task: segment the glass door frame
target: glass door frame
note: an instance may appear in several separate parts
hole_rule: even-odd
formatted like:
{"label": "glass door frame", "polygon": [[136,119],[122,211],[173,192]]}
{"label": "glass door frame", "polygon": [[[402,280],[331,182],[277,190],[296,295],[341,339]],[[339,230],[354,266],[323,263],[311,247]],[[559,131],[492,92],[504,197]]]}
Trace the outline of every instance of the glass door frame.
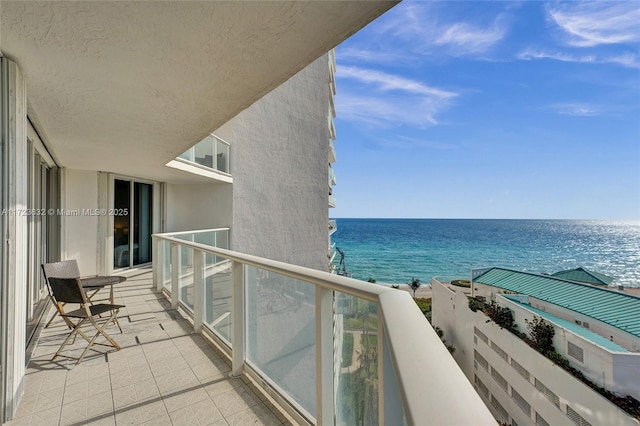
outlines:
{"label": "glass door frame", "polygon": [[56,206],[60,191],[57,169],[57,165],[29,122],[27,138],[27,248],[26,276],[26,313],[27,329],[25,345],[29,345],[31,340],[37,333],[36,329],[43,314],[47,312],[47,291],[40,265],[57,259],[53,257],[60,251],[54,245],[58,243],[59,239],[54,233],[59,232],[58,217],[49,210]]}
{"label": "glass door frame", "polygon": [[107,236],[107,257],[105,264],[106,273],[127,271],[150,266],[152,263],[153,244],[150,248],[151,253],[149,262],[133,265],[134,251],[131,249],[134,232],[134,215],[136,214],[134,206],[135,187],[135,183],[147,184],[152,186],[151,217],[152,217],[151,230],[151,234],[160,232],[162,219],[162,183],[155,181],[130,176],[115,174],[109,174],[108,179],[109,190],[108,193],[108,213],[115,212],[115,180],[127,181],[130,185],[129,198],[130,211],[129,212],[129,259],[128,266],[124,267],[116,267],[114,263],[114,244],[115,240],[114,229],[114,218],[113,214],[107,214],[106,216]]}

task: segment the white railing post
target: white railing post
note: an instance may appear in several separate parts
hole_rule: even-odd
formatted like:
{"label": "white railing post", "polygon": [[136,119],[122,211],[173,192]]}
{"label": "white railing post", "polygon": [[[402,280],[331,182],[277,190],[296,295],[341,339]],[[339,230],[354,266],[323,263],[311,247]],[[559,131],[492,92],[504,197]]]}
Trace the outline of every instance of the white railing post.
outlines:
{"label": "white railing post", "polygon": [[381,404],[381,411],[380,424],[395,424],[406,424],[403,414],[402,403],[391,357],[388,346],[388,343],[385,335],[386,331],[382,327],[382,332],[378,337],[378,342],[382,342],[382,357],[379,357],[379,361],[382,365],[383,372],[382,377],[382,384],[379,388],[379,393],[383,394],[383,400]]}
{"label": "white railing post", "polygon": [[193,262],[194,292],[193,307],[194,305],[194,333],[200,333],[202,329],[204,306],[204,297],[205,275],[204,269],[205,265],[205,258],[206,254],[202,251],[193,249],[193,254],[194,257]]}
{"label": "white railing post", "polygon": [[317,404],[316,415],[317,425],[334,425],[334,358],[333,335],[333,291],[316,285],[315,287],[316,311],[316,397]]}
{"label": "white railing post", "polygon": [[232,331],[233,335],[232,344],[232,376],[239,376],[243,374],[245,357],[245,346],[246,342],[245,333],[245,320],[246,316],[245,311],[245,291],[244,264],[233,260],[232,267],[232,281],[233,285],[232,298]]}
{"label": "white railing post", "polygon": [[178,307],[179,299],[179,286],[181,263],[181,248],[179,244],[171,242],[171,305],[172,309],[176,309]]}
{"label": "white railing post", "polygon": [[153,253],[153,267],[154,281],[156,285],[156,292],[162,292],[164,285],[164,273],[165,267],[164,263],[165,259],[164,246],[165,246],[164,241],[160,238],[154,238],[155,245]]}
{"label": "white railing post", "polygon": [[384,325],[380,304],[378,302],[376,311],[377,317],[377,351],[378,391],[378,420],[379,424],[387,424],[385,416],[386,402],[386,397],[385,392],[388,388],[386,381],[387,378],[385,374],[384,343],[385,338]]}

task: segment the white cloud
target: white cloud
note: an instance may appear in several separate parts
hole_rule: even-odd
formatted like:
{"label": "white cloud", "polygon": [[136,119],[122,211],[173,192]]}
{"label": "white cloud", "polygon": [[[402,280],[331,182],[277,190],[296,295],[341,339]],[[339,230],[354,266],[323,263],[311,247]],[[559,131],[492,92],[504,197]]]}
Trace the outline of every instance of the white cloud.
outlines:
{"label": "white cloud", "polygon": [[547,12],[552,20],[564,31],[569,35],[568,44],[579,47],[590,47],[605,44],[635,43],[640,41],[640,8],[635,0],[625,2],[566,2],[547,7]]}
{"label": "white cloud", "polygon": [[382,127],[395,126],[405,124],[417,126],[434,125],[439,123],[435,116],[441,111],[449,106],[451,101],[457,94],[453,92],[429,86],[419,81],[375,70],[340,66],[337,70],[336,77],[356,81],[341,89],[336,97],[337,110],[339,114],[338,118],[365,123],[370,125]]}
{"label": "white cloud", "polygon": [[455,23],[445,28],[442,28],[440,35],[433,41],[437,45],[449,46],[458,55],[466,54],[483,53],[502,40],[506,32],[506,27],[499,24],[499,19],[496,19],[490,27],[486,28],[476,27],[468,23]]}
{"label": "white cloud", "polygon": [[337,55],[340,61],[353,62],[363,62],[386,63],[390,63],[402,60],[407,60],[407,58],[397,52],[393,52],[350,47],[339,47],[338,50]]}
{"label": "white cloud", "polygon": [[640,61],[637,55],[629,53],[617,56],[607,56],[603,57],[595,55],[574,55],[564,52],[554,52],[532,49],[528,49],[518,53],[518,58],[523,60],[548,59],[569,62],[583,63],[604,64],[610,63],[620,65],[631,68],[640,68]]}
{"label": "white cloud", "polygon": [[556,112],[563,115],[580,116],[593,116],[600,115],[602,112],[600,108],[596,106],[582,103],[561,103],[552,105],[552,109]]}
{"label": "white cloud", "polygon": [[400,5],[394,9],[394,14],[384,23],[379,26],[379,36],[383,41],[385,35],[402,40],[409,43],[400,47],[423,55],[427,54],[455,56],[455,57],[479,55],[487,52],[504,38],[508,30],[508,23],[505,14],[501,13],[491,19],[485,19],[481,24],[477,16],[470,16],[469,19],[463,20],[447,11],[442,11],[439,4],[431,2],[407,2]]}
{"label": "white cloud", "polygon": [[338,66],[336,74],[337,77],[349,78],[357,80],[377,86],[382,91],[398,90],[421,95],[438,97],[446,99],[456,96],[455,93],[431,87],[417,81],[379,71],[350,66]]}

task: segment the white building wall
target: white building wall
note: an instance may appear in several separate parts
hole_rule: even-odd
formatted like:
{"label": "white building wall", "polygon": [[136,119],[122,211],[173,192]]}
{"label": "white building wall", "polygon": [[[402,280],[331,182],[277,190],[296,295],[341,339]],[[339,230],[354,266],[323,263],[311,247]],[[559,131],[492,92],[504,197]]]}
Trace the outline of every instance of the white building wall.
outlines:
{"label": "white building wall", "polygon": [[[62,246],[62,260],[76,259],[82,275],[99,274],[99,260],[96,254],[99,250],[98,241],[99,216],[95,216],[78,214],[77,216],[67,214],[61,216]],[[98,172],[68,169],[64,169],[63,173],[61,193],[62,197],[62,209],[69,211],[88,209],[98,209]]]}
{"label": "white building wall", "polygon": [[[552,425],[573,424],[567,414],[567,405],[592,425],[639,425],[637,421],[564,370],[528,346],[524,341],[497,325],[481,312],[473,312],[468,308],[466,296],[459,291],[451,298],[450,291],[435,280],[432,282],[433,296],[433,325],[442,328],[449,343],[449,336],[456,339],[451,341],[456,350],[456,359],[469,380],[474,384],[474,375],[488,388],[489,398],[482,394],[476,384],[476,389],[494,415],[498,416],[497,411],[490,403],[492,395],[508,413],[507,423],[515,421],[520,426],[528,424],[532,425],[536,423],[536,413]],[[536,379],[558,396],[558,406],[536,388]],[[530,405],[530,411],[527,415],[513,399],[513,389]],[[491,374],[492,368],[507,381],[506,391]],[[513,359],[529,373],[529,378],[523,377],[513,365]],[[474,350],[487,361],[487,370],[477,360],[474,364]],[[492,343],[506,353],[507,361],[492,347]],[[486,342],[478,335],[474,335],[474,327],[487,338]]]}
{"label": "white building wall", "polygon": [[[551,323],[554,327],[555,333],[553,339],[553,344],[556,351],[570,361],[571,366],[579,370],[594,383],[611,391],[622,394],[628,394],[640,400],[640,353],[614,353],[566,329]],[[497,296],[496,300],[499,305],[507,307],[514,313],[514,320],[520,331],[526,332],[527,328],[526,320],[533,320],[534,314],[523,307],[513,303],[501,296]],[[581,361],[571,356],[568,350],[569,342],[583,350],[583,360]],[[591,324],[596,324],[595,320],[591,318]],[[616,372],[615,368],[621,368],[620,372]],[[530,303],[534,298],[529,298]],[[547,308],[550,304],[544,304]],[[546,309],[547,313],[552,310]]]}
{"label": "white building wall", "polygon": [[329,106],[327,55],[317,60],[233,119],[233,136],[227,139],[232,145],[233,207],[232,248],[238,251],[322,270],[327,269],[328,202],[327,174],[329,130],[327,124],[327,113]]}
{"label": "white building wall", "polygon": [[232,222],[232,197],[233,189],[232,184],[190,184],[182,185],[166,184],[166,232],[173,232],[226,227],[230,227]]}

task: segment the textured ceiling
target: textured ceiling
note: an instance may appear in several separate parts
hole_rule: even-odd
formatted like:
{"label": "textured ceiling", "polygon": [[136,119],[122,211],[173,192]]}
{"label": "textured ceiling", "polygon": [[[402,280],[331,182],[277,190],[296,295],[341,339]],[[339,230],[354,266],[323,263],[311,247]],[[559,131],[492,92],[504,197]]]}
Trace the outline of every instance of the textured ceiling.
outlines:
{"label": "textured ceiling", "polygon": [[2,0],[0,50],[4,56],[18,63],[26,80],[30,117],[58,163],[66,167],[91,170],[103,170],[152,178],[162,166],[392,6],[396,2],[214,2],[91,2],[14,2]]}

